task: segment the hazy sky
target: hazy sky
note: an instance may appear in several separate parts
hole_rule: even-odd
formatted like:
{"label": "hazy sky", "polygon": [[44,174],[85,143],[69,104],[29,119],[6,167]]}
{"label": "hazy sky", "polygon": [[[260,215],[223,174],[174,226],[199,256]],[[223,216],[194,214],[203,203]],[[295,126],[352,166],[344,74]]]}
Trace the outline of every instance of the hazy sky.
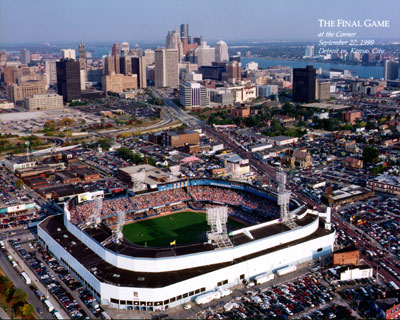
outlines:
{"label": "hazy sky", "polygon": [[317,19],[350,19],[363,20],[368,18],[390,20],[390,28],[386,29],[373,28],[356,30],[359,36],[377,39],[400,39],[400,0],[230,0],[69,0],[65,1],[53,0],[0,0],[0,42],[86,41],[158,41],[163,42],[168,30],[178,28],[181,23],[189,23],[189,32],[192,36],[203,35],[206,40],[243,40],[247,39],[272,40],[317,40],[317,35],[320,30]]}

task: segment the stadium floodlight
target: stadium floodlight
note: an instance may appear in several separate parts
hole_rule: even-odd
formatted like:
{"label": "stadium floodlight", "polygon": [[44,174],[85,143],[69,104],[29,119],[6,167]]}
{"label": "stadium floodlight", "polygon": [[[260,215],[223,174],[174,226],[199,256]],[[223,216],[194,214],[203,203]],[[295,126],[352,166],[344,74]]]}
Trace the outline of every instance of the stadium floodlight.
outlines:
{"label": "stadium floodlight", "polygon": [[276,175],[277,180],[278,184],[278,188],[277,203],[280,207],[280,217],[285,224],[291,229],[297,227],[297,226],[294,222],[289,210],[289,205],[290,201],[291,193],[290,191],[286,190],[286,174],[283,170],[280,166]]}
{"label": "stadium floodlight", "polygon": [[91,217],[91,222],[94,227],[97,227],[101,222],[101,216],[103,203],[102,198],[96,198],[94,201],[94,210]]}
{"label": "stadium floodlight", "polygon": [[114,242],[119,243],[123,237],[122,229],[125,223],[125,212],[123,211],[118,211],[118,219],[117,226],[113,229],[112,234],[114,235],[112,235]]}
{"label": "stadium floodlight", "polygon": [[216,249],[220,249],[229,247],[233,247],[232,243],[228,235],[227,229],[226,225],[228,220],[228,206],[218,206],[216,207],[207,208],[207,221],[211,228],[211,231],[207,232],[207,236],[208,240],[216,246]]}

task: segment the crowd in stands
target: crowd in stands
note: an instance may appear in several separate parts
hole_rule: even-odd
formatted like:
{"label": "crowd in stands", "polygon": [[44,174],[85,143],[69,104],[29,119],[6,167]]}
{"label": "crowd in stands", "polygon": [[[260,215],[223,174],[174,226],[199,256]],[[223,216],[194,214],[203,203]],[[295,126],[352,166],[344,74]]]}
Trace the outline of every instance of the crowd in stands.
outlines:
{"label": "crowd in stands", "polygon": [[255,196],[249,193],[238,190],[231,189],[206,186],[193,186],[189,188],[189,192],[193,199],[197,201],[204,201],[217,202],[226,204],[234,206],[244,206],[255,211],[266,218],[270,218],[278,215],[279,213],[278,206],[274,203],[265,199]]}
{"label": "crowd in stands", "polygon": [[114,215],[121,211],[125,212],[129,212],[134,211],[134,208],[129,198],[123,197],[121,198],[117,198],[105,200],[103,201],[102,210],[102,215],[106,217],[107,216]]}
{"label": "crowd in stands", "polygon": [[87,201],[69,209],[70,212],[71,222],[75,224],[79,224],[83,223],[90,222],[90,217],[93,213],[95,209],[94,201]]}
{"label": "crowd in stands", "polygon": [[168,190],[164,191],[145,194],[137,196],[131,198],[135,204],[136,210],[140,210],[157,206],[167,205],[167,204],[179,201],[185,201],[190,199],[190,198],[183,188],[178,188],[180,189]]}
{"label": "crowd in stands", "polygon": [[[182,188],[144,194],[131,197],[122,197],[104,200],[102,206],[102,210],[101,215],[102,219],[114,216],[116,217],[107,220],[107,224],[115,224],[117,221],[117,212],[122,211],[127,213],[126,220],[135,220],[154,215],[185,208],[187,207],[186,200],[191,208],[199,210],[205,209],[213,203],[219,203],[231,206],[229,214],[236,216],[241,219],[250,223],[256,223],[274,218],[279,216],[279,207],[273,202],[240,190],[208,186],[193,186],[188,188],[188,193]],[[95,205],[93,201],[87,201],[70,209],[72,222],[78,224],[89,222],[91,214],[95,211]],[[179,204],[168,205],[180,201],[183,203]],[[140,210],[144,211],[147,210],[147,213],[139,213]],[[153,209],[158,206],[165,206],[165,207]],[[246,211],[252,211],[252,213],[244,212]]]}

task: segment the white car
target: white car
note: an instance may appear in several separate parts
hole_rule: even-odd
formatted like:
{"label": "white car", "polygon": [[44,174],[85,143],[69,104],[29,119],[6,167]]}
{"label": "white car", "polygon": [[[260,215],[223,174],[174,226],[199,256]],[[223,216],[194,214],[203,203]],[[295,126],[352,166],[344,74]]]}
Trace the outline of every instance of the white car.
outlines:
{"label": "white car", "polygon": [[192,307],[191,304],[187,303],[183,305],[183,309],[186,310],[192,309],[190,308]]}

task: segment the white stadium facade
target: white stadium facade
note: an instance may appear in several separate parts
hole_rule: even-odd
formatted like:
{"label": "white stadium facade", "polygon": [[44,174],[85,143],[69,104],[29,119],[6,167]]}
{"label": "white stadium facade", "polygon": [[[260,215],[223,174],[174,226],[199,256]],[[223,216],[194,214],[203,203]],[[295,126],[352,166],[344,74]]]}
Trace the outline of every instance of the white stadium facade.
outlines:
{"label": "white stadium facade", "polygon": [[[330,212],[322,213],[308,209],[305,204],[296,199],[291,199],[289,208],[292,219],[289,223],[278,216],[269,221],[256,223],[230,232],[228,237],[233,246],[221,248],[207,241],[161,248],[145,247],[134,244],[123,238],[119,241],[109,241],[113,234],[110,228],[103,223],[94,225],[75,223],[73,217],[77,209],[72,209],[72,203],[65,204],[64,214],[48,217],[38,225],[38,237],[42,244],[80,281],[87,287],[102,304],[121,309],[164,310],[192,300],[206,292],[223,290],[267,272],[276,272],[280,269],[301,264],[332,253],[335,236],[335,232],[330,223]],[[194,186],[198,188],[216,188],[259,199],[276,205],[278,194],[243,183],[216,179],[190,179],[168,184],[157,185],[157,190],[146,193],[154,195],[176,189],[188,190]],[[242,206],[249,216],[256,213],[250,208]],[[134,206],[129,210],[136,212]],[[136,194],[130,201],[135,201]],[[74,204],[79,208],[80,204]],[[218,202],[227,205],[231,204]]]}

